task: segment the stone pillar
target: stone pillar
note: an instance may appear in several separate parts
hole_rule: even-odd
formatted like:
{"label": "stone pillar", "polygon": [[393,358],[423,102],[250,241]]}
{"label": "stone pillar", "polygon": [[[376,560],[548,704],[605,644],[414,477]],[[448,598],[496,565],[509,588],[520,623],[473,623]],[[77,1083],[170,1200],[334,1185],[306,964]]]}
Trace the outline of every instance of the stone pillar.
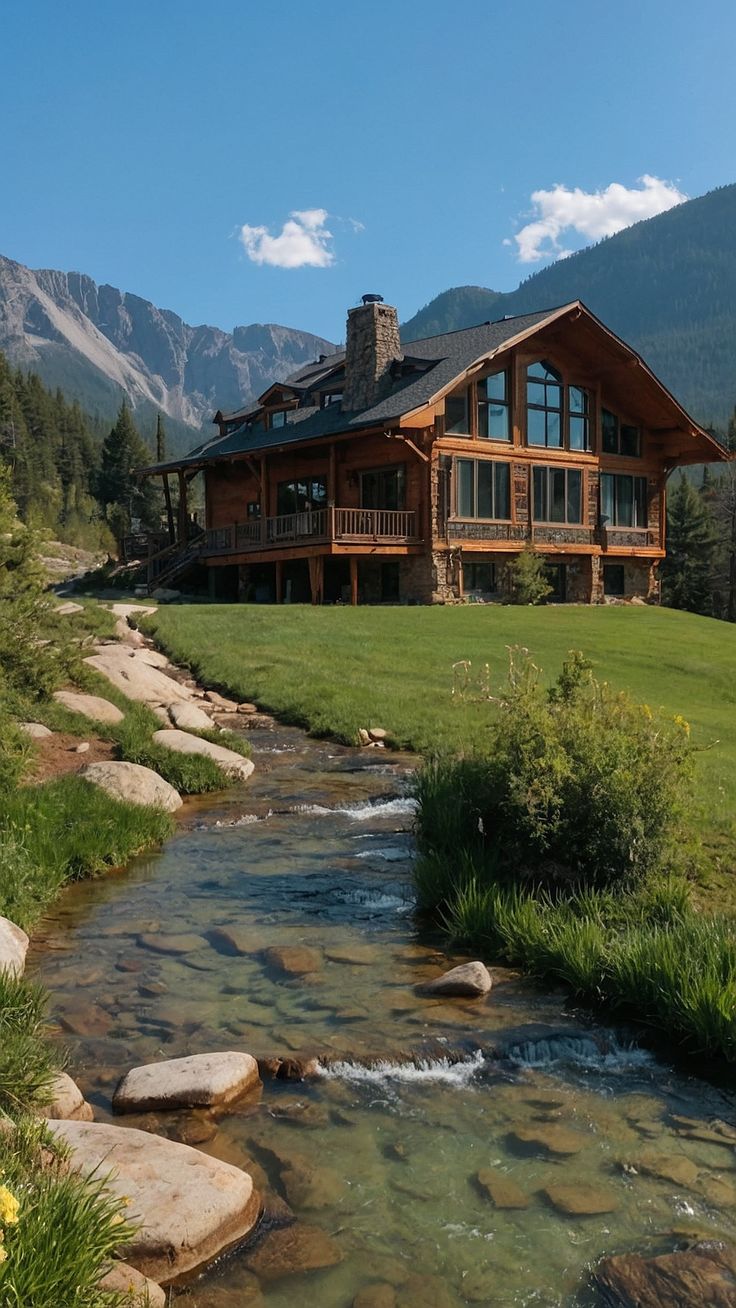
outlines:
{"label": "stone pillar", "polygon": [[389,393],[391,382],[390,369],[393,362],[402,357],[397,311],[391,306],[375,301],[371,301],[349,311],[347,321],[345,382],[342,399],[343,412],[362,411],[377,403]]}

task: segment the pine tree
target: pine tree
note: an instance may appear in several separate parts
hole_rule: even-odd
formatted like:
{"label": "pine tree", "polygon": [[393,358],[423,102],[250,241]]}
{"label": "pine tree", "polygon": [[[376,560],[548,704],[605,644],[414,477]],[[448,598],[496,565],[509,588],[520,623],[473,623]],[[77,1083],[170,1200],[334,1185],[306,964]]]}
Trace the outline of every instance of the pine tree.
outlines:
{"label": "pine tree", "polygon": [[730,452],[736,452],[736,406],[734,406],[733,414],[730,417],[727,430],[726,441],[727,447]]}
{"label": "pine tree", "polygon": [[712,579],[715,560],[716,536],[708,505],[686,477],[681,473],[674,490],[669,496],[667,524],[667,557],[662,561],[663,602],[668,606],[702,614],[712,614]]}
{"label": "pine tree", "polygon": [[142,527],[152,529],[160,526],[160,513],[157,493],[149,480],[139,480],[135,474],[136,470],[150,462],[150,455],[134,424],[127,403],[123,401],[116,422],[103,443],[97,486],[98,499],[104,505],[107,519],[118,538],[130,531],[134,520],[139,520]]}

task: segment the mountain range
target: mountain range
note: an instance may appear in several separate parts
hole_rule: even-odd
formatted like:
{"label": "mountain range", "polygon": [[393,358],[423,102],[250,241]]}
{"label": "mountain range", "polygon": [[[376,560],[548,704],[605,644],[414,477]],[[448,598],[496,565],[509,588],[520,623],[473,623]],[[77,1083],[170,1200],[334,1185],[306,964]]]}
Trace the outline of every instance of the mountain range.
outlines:
{"label": "mountain range", "polygon": [[99,285],[82,273],[31,269],[0,255],[0,349],[14,365],[37,373],[46,386],[60,388],[70,399],[76,399],[94,419],[111,419],[127,395],[142,431],[154,430],[156,411],[166,414],[170,448],[192,446],[217,409],[234,409],[307,362],[336,348],[332,343],[310,333],[278,325],[257,323],[236,327],[232,334],[211,326],[190,326],[170,310],[161,309],[146,300],[108,285]]}
{"label": "mountain range", "polygon": [[[47,386],[58,387],[100,422],[112,417],[126,394],[144,433],[153,432],[157,410],[166,414],[171,452],[193,445],[217,408],[234,410],[303,364],[336,347],[323,338],[285,326],[253,323],[227,332],[211,326],[190,326],[174,313],[108,285],[98,285],[84,273],[33,270],[0,255],[0,348],[14,365],[37,372]],[[736,405],[736,184],[684,203],[543,269],[509,293],[468,285],[443,291],[402,327],[402,338],[410,340],[579,299],[639,352],[697,420],[724,428]]]}

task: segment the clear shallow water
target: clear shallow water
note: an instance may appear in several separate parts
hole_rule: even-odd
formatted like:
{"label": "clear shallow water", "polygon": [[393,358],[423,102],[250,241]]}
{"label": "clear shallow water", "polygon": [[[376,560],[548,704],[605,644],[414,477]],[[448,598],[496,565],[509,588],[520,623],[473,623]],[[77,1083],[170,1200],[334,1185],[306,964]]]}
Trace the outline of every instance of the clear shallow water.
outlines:
{"label": "clear shallow water", "polygon": [[[487,1001],[440,1001],[418,997],[415,986],[448,965],[434,938],[417,934],[411,894],[412,803],[407,794],[410,759],[309,741],[294,730],[253,734],[257,771],[248,787],[188,804],[181,829],[161,854],[136,860],[125,872],[69,889],[36,941],[30,967],[52,992],[53,1008],[81,1085],[105,1121],[116,1081],[132,1064],[221,1048],[320,1058],[321,1075],[305,1083],[266,1081],[262,1095],[215,1119],[197,1113],[124,1120],[189,1140],[207,1152],[252,1170],[272,1209],[285,1199],[300,1220],[328,1231],[343,1257],[335,1268],[261,1286],[266,1308],[289,1308],[300,1298],[325,1308],[348,1308],[358,1290],[376,1281],[408,1285],[401,1304],[440,1308],[464,1303],[559,1306],[586,1302],[586,1269],[605,1253],[654,1245],[666,1249],[688,1233],[735,1236],[736,1148],[709,1123],[735,1121],[733,1095],[673,1070],[621,1032],[605,1031],[566,1009],[564,995],[538,991],[501,968]],[[181,1294],[182,1308],[241,1308],[258,1289],[237,1252]],[[263,959],[271,946],[308,947],[316,971],[290,979]],[[497,1208],[476,1180],[483,1168],[521,1189],[527,1207]],[[560,1208],[559,1186],[594,1190],[611,1212],[572,1216]],[[217,928],[236,931],[239,954],[230,953]]]}

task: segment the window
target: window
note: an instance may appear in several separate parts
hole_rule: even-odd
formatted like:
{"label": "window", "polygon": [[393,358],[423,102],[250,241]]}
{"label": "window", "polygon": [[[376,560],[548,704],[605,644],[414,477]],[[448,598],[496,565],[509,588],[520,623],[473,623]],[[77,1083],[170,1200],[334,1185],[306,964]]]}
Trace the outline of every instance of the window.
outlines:
{"label": "window", "polygon": [[544,360],[530,365],[527,369],[527,443],[532,445],[561,448],[563,443],[562,416],[563,391],[561,374]]}
{"label": "window", "polygon": [[480,380],[477,387],[478,436],[485,439],[510,441],[510,414],[508,376],[507,371],[500,371]]}
{"label": "window", "polygon": [[586,451],[591,448],[590,439],[590,399],[589,392],[583,388],[571,385],[568,388],[568,415],[569,449],[574,450]]}
{"label": "window", "polygon": [[405,508],[405,468],[403,464],[395,467],[365,471],[361,475],[361,500],[360,507],[368,509],[399,510]]}
{"label": "window", "polygon": [[567,598],[567,564],[556,562],[546,564],[545,571],[547,580],[552,588],[547,598],[548,602],[565,603]]}
{"label": "window", "polygon": [[510,518],[510,465],[504,462],[457,459],[456,464],[457,487],[456,494],[456,513],[458,518],[506,519]]}
{"label": "window", "polygon": [[461,434],[466,435],[470,434],[468,392],[467,387],[462,392],[447,396],[445,403],[445,434]]}
{"label": "window", "polygon": [[275,411],[270,414],[270,420],[269,424],[271,429],[284,427],[287,423],[287,410],[281,410],[279,411]]}
{"label": "window", "polygon": [[463,589],[466,594],[493,594],[497,591],[496,566],[494,561],[483,559],[471,559],[463,558]]}
{"label": "window", "polygon": [[637,427],[620,422],[619,417],[607,409],[603,409],[601,414],[602,436],[602,449],[604,453],[621,455],[628,457],[640,457],[641,453],[640,431]]}
{"label": "window", "polygon": [[247,520],[251,520],[260,518],[260,505],[259,501],[255,500],[246,502],[246,516]]}
{"label": "window", "polygon": [[603,564],[603,575],[604,595],[615,597],[623,597],[625,593],[625,569],[623,564]]}
{"label": "window", "polygon": [[332,405],[341,403],[342,399],[342,392],[330,392],[322,395],[321,402],[321,407],[326,408]]}
{"label": "window", "polygon": [[535,522],[562,523],[582,523],[582,474],[580,470],[560,468],[537,467],[533,469],[533,516]]}
{"label": "window", "polygon": [[327,499],[326,477],[317,477],[298,481],[287,481],[279,483],[277,489],[277,512],[279,516],[301,512],[312,509],[318,509],[325,506]]}
{"label": "window", "polygon": [[606,473],[602,473],[600,483],[600,510],[602,526],[647,527],[647,485],[646,478]]}

